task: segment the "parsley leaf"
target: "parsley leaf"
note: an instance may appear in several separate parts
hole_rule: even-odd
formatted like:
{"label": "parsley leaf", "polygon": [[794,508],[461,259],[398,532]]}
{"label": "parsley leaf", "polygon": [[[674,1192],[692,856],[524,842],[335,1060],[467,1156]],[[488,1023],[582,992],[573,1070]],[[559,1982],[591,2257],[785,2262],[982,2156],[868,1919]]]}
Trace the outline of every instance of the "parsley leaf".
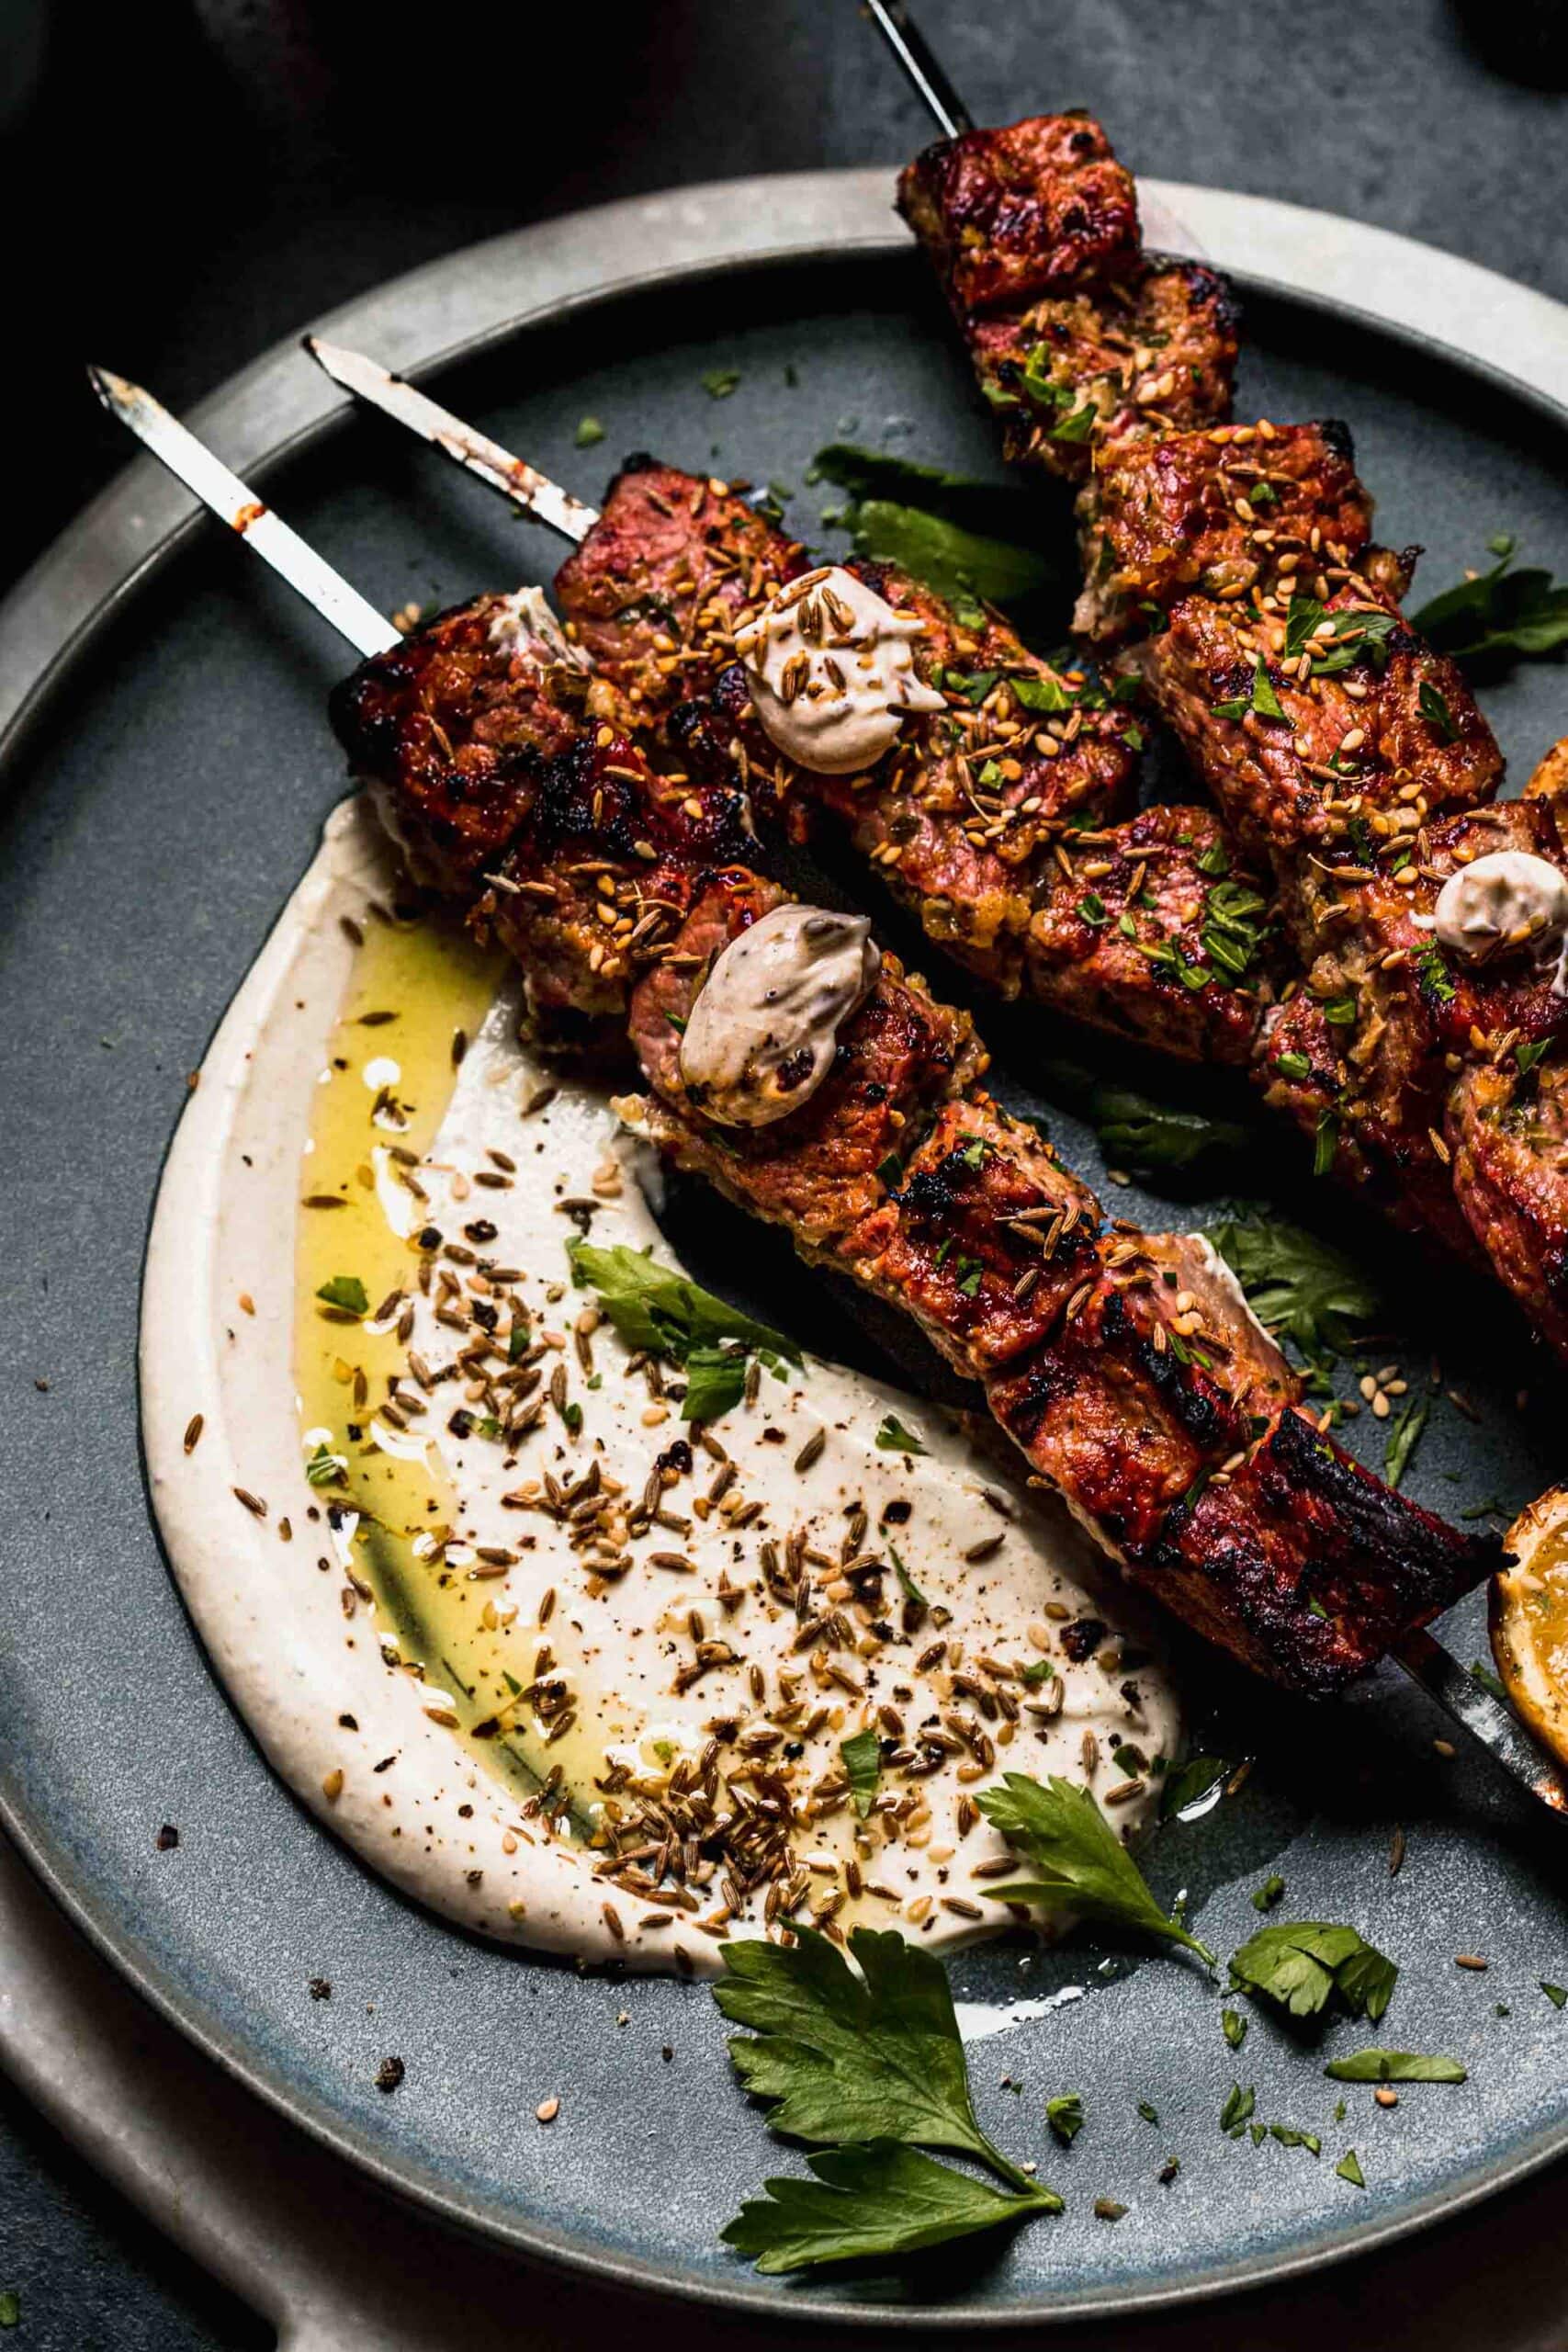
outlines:
{"label": "parsley leaf", "polygon": [[1244,2091],[1239,2083],[1234,2083],[1223,2105],[1220,2117],[1220,2129],[1228,2133],[1237,2136],[1255,2110],[1256,2101],[1255,2089],[1250,2086]]}
{"label": "parsley leaf", "polygon": [[1249,2021],[1240,2012],[1227,2007],[1222,2013],[1222,2024],[1225,2041],[1234,2049],[1239,2049],[1245,2041]]}
{"label": "parsley leaf", "polygon": [[749,2200],[721,2234],[726,2243],[753,2258],[760,2272],[777,2274],[832,2262],[905,2255],[1039,2213],[1062,2211],[1062,2200],[1047,2189],[1010,2196],[896,2142],[882,2140],[810,2156],[812,2180],[785,2177],[767,2179],[764,2198]]}
{"label": "parsley leaf", "polygon": [[721,368],[706,371],[701,379],[702,385],[711,399],[717,400],[730,397],[742,380],[740,369],[730,368]]}
{"label": "parsley leaf", "polygon": [[1371,2047],[1329,2063],[1324,2069],[1325,2075],[1338,2081],[1385,2083],[1390,2082],[1462,2084],[1467,2078],[1467,2068],[1451,2057]]}
{"label": "parsley leaf", "polygon": [[1430,1394],[1423,1391],[1407,1398],[1398,1415],[1391,1425],[1385,1450],[1384,1480],[1390,1488],[1397,1489],[1414,1454],[1430,1414]]}
{"label": "parsley leaf", "polygon": [[[770,2130],[838,2151],[809,2160],[818,2184],[795,2178],[768,2180],[766,2199],[749,2203],[724,2233],[726,2240],[773,2271],[877,2254],[901,2253],[1004,2222],[1062,2209],[1060,2198],[1031,2180],[996,2148],[976,2122],[948,1980],[941,1963],[892,1931],[853,1930],[849,1947],[859,1975],[829,1939],[801,1926],[792,1948],[750,1939],[725,1947],[726,1974],[713,1990],[722,2014],[752,2033],[729,2041],[731,2059],[747,2090],[773,2104]],[[960,2153],[986,2165],[1016,2192],[1007,2197],[915,2152],[924,2147]]]}
{"label": "parsley leaf", "polygon": [[1353,2014],[1365,2014],[1374,2024],[1384,2014],[1399,1972],[1396,1965],[1348,1927],[1319,1922],[1293,1922],[1265,1927],[1232,1956],[1230,1963],[1232,1985],[1269,1999],[1299,2019],[1322,2015],[1334,1996]]}
{"label": "parsley leaf", "polygon": [[579,1238],[567,1246],[574,1283],[596,1291],[601,1307],[628,1344],[664,1356],[687,1370],[687,1391],[683,1409],[686,1419],[709,1420],[732,1408],[743,1395],[747,1357],[756,1355],[776,1371],[781,1359],[798,1366],[803,1360],[797,1345],[675,1272],[623,1245],[603,1250]]}
{"label": "parsley leaf", "polygon": [[321,1442],[305,1464],[305,1473],[308,1482],[314,1487],[325,1487],[340,1485],[345,1481],[348,1462],[345,1456],[333,1453],[325,1442]]}
{"label": "parsley leaf", "polygon": [[1055,579],[1054,568],[1037,551],[966,530],[958,525],[914,507],[873,498],[855,504],[847,518],[857,553],[870,560],[893,563],[919,580],[953,606],[960,622],[974,628],[983,619],[979,601],[1016,608],[1039,596]]}
{"label": "parsley leaf", "polygon": [[1461,582],[1425,604],[1411,624],[1438,649],[1461,662],[1539,658],[1568,644],[1568,585],[1554,582],[1548,570],[1509,571],[1514,550],[1512,540],[1503,539],[1492,543],[1499,560],[1490,570]]}
{"label": "parsley leaf", "polygon": [[922,1611],[930,1606],[926,1596],[912,1577],[895,1546],[888,1544],[889,1555],[905,1599]]}
{"label": "parsley leaf", "polygon": [[743,1350],[708,1346],[692,1347],[685,1357],[686,1389],[682,1408],[683,1418],[691,1421],[711,1422],[735,1408],[744,1396],[747,1354]]}
{"label": "parsley leaf", "polygon": [[1258,655],[1251,693],[1251,709],[1257,715],[1272,719],[1285,719],[1286,714],[1269,678],[1261,655]]}
{"label": "parsley leaf", "polygon": [[849,1947],[859,1975],[833,1943],[817,1930],[798,1925],[793,1948],[749,1939],[725,1946],[726,1973],[713,1991],[727,2019],[751,2030],[751,2038],[732,2038],[728,2050],[741,2081],[751,2094],[774,2103],[769,2128],[790,2137],[829,2146],[882,2140],[960,2153],[976,2158],[1012,2183],[1026,2181],[982,2132],[971,2105],[965,2061],[945,1971],[936,1958],[909,1944],[895,1930],[853,1929]]}
{"label": "parsley leaf", "polygon": [[[1366,657],[1380,670],[1388,659],[1388,640],[1403,624],[1399,616],[1380,610],[1352,608],[1328,613],[1315,598],[1292,597],[1286,630],[1285,657],[1290,658],[1310,649],[1314,674],[1324,675],[1342,672]],[[1324,638],[1316,633],[1325,626],[1329,633]]]}
{"label": "parsley leaf", "polygon": [[1213,1157],[1237,1154],[1252,1140],[1247,1128],[1237,1124],[1163,1102],[1130,1088],[1104,1081],[1077,1063],[1058,1059],[1044,1064],[1043,1075],[1094,1128],[1101,1149],[1110,1166],[1134,1171],[1185,1170]]}
{"label": "parsley leaf", "polygon": [[1355,2151],[1351,2148],[1335,2167],[1337,2176],[1345,2179],[1352,2185],[1364,2188],[1366,2185],[1363,2173]]}
{"label": "parsley leaf", "polygon": [[1354,1261],[1303,1227],[1258,1213],[1245,1212],[1207,1229],[1207,1237],[1232,1269],[1258,1320],[1272,1331],[1286,1335],[1308,1358],[1317,1362],[1347,1352],[1353,1344],[1351,1325],[1369,1321],[1382,1311],[1382,1301]]}
{"label": "parsley leaf", "polygon": [[369,1301],[364,1283],[356,1276],[338,1275],[331,1278],[317,1289],[316,1296],[334,1310],[356,1317],[362,1317],[369,1312]]}
{"label": "parsley leaf", "polygon": [[1420,714],[1443,743],[1450,743],[1458,740],[1460,731],[1445,696],[1427,681],[1423,680],[1419,685],[1417,701]]}
{"label": "parsley leaf", "polygon": [[1043,1783],[1024,1775],[1010,1772],[977,1798],[981,1812],[1033,1868],[1033,1877],[990,1890],[1001,1898],[1036,1904],[1048,1913],[1067,1912],[1100,1923],[1133,1928],[1185,1946],[1212,1965],[1215,1956],[1179,1922],[1161,1912],[1141,1874],[1088,1790],[1055,1775]]}
{"label": "parsley leaf", "polygon": [[895,1414],[890,1413],[885,1416],[875,1433],[874,1443],[878,1449],[903,1453],[913,1455],[925,1455],[928,1450],[917,1436],[903,1424]]}
{"label": "parsley leaf", "polygon": [[594,416],[586,414],[579,420],[574,435],[574,446],[580,448],[594,446],[605,439],[605,429],[600,420]]}
{"label": "parsley leaf", "polygon": [[1562,2009],[1568,2001],[1568,1990],[1546,1980],[1540,1980],[1540,1987],[1556,2008]]}

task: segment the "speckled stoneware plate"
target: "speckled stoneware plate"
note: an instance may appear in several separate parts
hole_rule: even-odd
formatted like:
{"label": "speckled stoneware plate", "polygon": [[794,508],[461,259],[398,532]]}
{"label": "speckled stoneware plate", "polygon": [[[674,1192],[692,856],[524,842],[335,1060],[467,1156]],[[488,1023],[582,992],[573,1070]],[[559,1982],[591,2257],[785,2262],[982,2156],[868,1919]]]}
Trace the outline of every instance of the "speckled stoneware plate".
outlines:
{"label": "speckled stoneware plate", "polygon": [[[133,1364],[138,1285],[150,1206],[186,1081],[342,790],[322,700],[344,659],[327,631],[142,462],[73,531],[6,608],[0,673],[8,831],[0,891],[0,999],[8,1074],[0,1348],[6,1394],[6,1602],[0,1639],[0,1810],[34,1864],[119,1967],[197,2041],[357,2165],[493,2237],[627,2281],[781,2313],[958,2326],[1126,2311],[1288,2273],[1439,2217],[1568,2145],[1568,2020],[1539,1988],[1568,1978],[1562,1836],[1479,1758],[1438,1752],[1443,1720],[1392,1670],[1331,1711],[1295,1705],[1190,1661],[1191,1713],[1203,1744],[1258,1762],[1240,1796],[1160,1838],[1148,1867],[1163,1900],[1185,1886],[1205,1938],[1224,1952],[1257,1927],[1252,1890],[1278,1871],[1293,1916],[1350,1919],[1401,1963],[1388,2039],[1464,2060],[1464,2086],[1412,2090],[1386,2112],[1358,2087],[1341,2124],[1317,2053],[1258,2018],[1239,2056],[1222,2038],[1219,1992],[1186,1964],[1076,1943],[1051,1956],[996,1946],[953,1964],[960,1994],[992,2003],[1081,1984],[1085,1997],[976,2046],[971,2067],[986,2123],[1068,2196],[1065,2218],[893,2278],[761,2281],[717,2244],[719,2224],[781,2159],[730,2078],[712,2000],[702,1987],[592,1977],[470,1942],[371,1879],[273,1780],[208,1668],[163,1566],[140,1475]],[[794,486],[794,526],[818,535],[807,467],[821,442],[850,437],[996,476],[992,439],[923,273],[886,213],[887,176],[865,172],[681,193],[529,232],[422,274],[321,324],[406,368],[437,362],[445,399],[590,496],[626,449]],[[1568,336],[1552,305],[1397,240],[1256,200],[1164,190],[1216,258],[1252,278],[1241,410],[1348,416],[1391,541],[1423,540],[1436,587],[1510,529],[1531,559],[1568,571]],[[410,444],[339,409],[305,363],[274,354],[196,420],[385,609],[548,576],[553,547]],[[1344,1239],[1387,1280],[1389,1354],[1420,1367],[1435,1353],[1475,1417],[1440,1400],[1408,1483],[1450,1514],[1520,1501],[1563,1471],[1563,1385],[1498,1299],[1417,1264],[1303,1180],[1289,1146],[1262,1130],[1228,1187],[1272,1199]],[[864,1358],[856,1317],[747,1237],[752,1300],[825,1350]],[[1046,1110],[1068,1159],[1101,1182],[1096,1146],[1040,1079],[1047,1025],[987,1021],[1012,1100]],[[1484,695],[1518,775],[1564,723],[1561,670],[1536,665]],[[1323,2154],[1222,2134],[1220,2107],[1234,2080],[1256,2086],[1258,2117],[1323,2133]],[[742,1229],[671,1208],[697,1271],[724,1276]],[[1090,2120],[1068,2152],[1045,2137],[1044,2098],[1079,2090]],[[1484,1653],[1477,1599],[1443,1629],[1463,1661]],[[548,2133],[532,2113],[547,2085],[569,2095]],[[390,2050],[408,2068],[395,2098],[373,2084]],[[1170,1202],[1132,1190],[1128,1214],[1169,1221]],[[573,447],[583,413],[604,420],[603,448]],[[701,385],[715,367],[741,375],[722,402]],[[1092,2215],[1097,2196],[1128,2208],[1113,2228]],[[1355,2145],[1364,2190],[1332,2168]],[[154,1850],[163,1821],[180,1825],[177,1852]]]}

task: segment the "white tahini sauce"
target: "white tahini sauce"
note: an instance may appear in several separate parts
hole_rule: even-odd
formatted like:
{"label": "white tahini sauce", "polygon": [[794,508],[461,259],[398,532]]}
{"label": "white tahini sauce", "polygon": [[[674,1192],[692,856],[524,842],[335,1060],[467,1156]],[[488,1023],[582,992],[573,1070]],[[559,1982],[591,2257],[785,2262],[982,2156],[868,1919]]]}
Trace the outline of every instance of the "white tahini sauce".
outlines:
{"label": "white tahini sauce", "polygon": [[1507,850],[1485,854],[1450,876],[1438,894],[1432,918],[1436,937],[1443,948],[1467,962],[1483,963],[1497,954],[1526,948],[1539,964],[1556,960],[1555,990],[1564,992],[1565,944],[1568,940],[1568,880],[1547,860],[1528,852]]}
{"label": "white tahini sauce", "polygon": [[[1003,1851],[973,1799],[1002,1770],[1085,1777],[1099,1796],[1134,1784],[1107,1817],[1129,1836],[1150,1818],[1180,1730],[1173,1689],[1127,1599],[1107,1600],[1083,1540],[919,1400],[820,1361],[759,1386],[713,1426],[724,1460],[693,1442],[666,1374],[652,1382],[568,1274],[575,1230],[671,1261],[604,1095],[529,1059],[509,993],[483,1011],[488,974],[370,913],[394,898],[389,856],[363,801],[342,809],[217,1035],[175,1142],[157,1204],[143,1292],[141,1382],[151,1489],[173,1567],[216,1666],[278,1771],[321,1820],[404,1892],[485,1935],[635,1969],[712,1972],[726,1934],[757,1934],[783,1917],[892,1927],[937,1950],[1009,1924],[986,1870]],[[695,1787],[726,1816],[784,1823],[786,1876],[740,1886],[719,1860],[627,1890],[604,1875],[609,1806],[679,1808]],[[477,1394],[469,1357],[494,1325],[513,1383],[505,1434]],[[880,1779],[863,1818],[849,1800],[842,1744],[871,1729],[883,1740]],[[399,1126],[380,1125],[364,1065],[392,1054]],[[775,1571],[795,1559],[811,1620],[834,1625],[833,1644],[810,1640]],[[363,1281],[367,1316],[317,1304],[323,1274]],[[856,1561],[897,1553],[908,1586],[885,1572],[866,1603]],[[890,1413],[927,1449],[918,1455],[875,1444]],[[660,1522],[628,1526],[656,1475],[664,1478]],[[506,1337],[520,1317],[537,1362],[515,1359]],[[468,1040],[453,1071],[454,1010]]]}
{"label": "white tahini sauce", "polygon": [[872,765],[894,743],[905,715],[943,709],[943,696],[921,682],[915,670],[911,642],[924,632],[919,617],[899,612],[844,568],[831,565],[816,570],[783,587],[736,639],[737,650],[751,679],[753,702],[762,727],[777,747],[800,765],[825,775],[849,774]]}
{"label": "white tahini sauce", "polygon": [[706,1114],[728,1125],[761,1125],[784,1117],[813,1094],[831,1068],[840,1025],[864,999],[876,979],[881,959],[867,920],[795,902],[773,909],[732,941],[716,958],[691,1009],[678,1057],[682,1082]]}

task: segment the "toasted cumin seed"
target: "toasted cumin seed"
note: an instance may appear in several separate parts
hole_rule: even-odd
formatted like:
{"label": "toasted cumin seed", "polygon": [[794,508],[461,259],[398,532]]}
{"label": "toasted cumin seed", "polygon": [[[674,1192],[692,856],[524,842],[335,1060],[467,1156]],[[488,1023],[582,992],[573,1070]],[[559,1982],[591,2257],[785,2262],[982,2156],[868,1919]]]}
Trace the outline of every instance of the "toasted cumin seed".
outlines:
{"label": "toasted cumin seed", "polygon": [[236,1498],[252,1515],[259,1520],[265,1520],[268,1512],[268,1507],[265,1501],[242,1487],[234,1486],[231,1490]]}
{"label": "toasted cumin seed", "polygon": [[826,1443],[826,1431],[819,1427],[807,1441],[796,1454],[793,1466],[796,1474],[803,1474],[811,1468],[823,1453]]}
{"label": "toasted cumin seed", "polygon": [[193,1452],[201,1436],[204,1426],[204,1415],[198,1412],[192,1416],[186,1428],[183,1442],[184,1452],[188,1455]]}

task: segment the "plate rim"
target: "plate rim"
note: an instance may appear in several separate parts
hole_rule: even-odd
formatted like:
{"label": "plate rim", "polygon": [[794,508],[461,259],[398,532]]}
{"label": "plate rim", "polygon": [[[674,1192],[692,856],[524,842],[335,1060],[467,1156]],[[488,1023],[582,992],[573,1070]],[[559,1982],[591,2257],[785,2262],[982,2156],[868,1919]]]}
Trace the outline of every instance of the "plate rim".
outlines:
{"label": "plate rim", "polygon": [[[791,263],[903,256],[911,246],[888,207],[889,166],[758,176],[664,191],[571,213],[458,250],[338,307],[310,331],[371,345],[388,365],[414,376],[435,372],[520,334],[671,283]],[[1568,307],[1475,264],[1390,231],[1259,196],[1147,179],[1140,189],[1194,230],[1208,259],[1252,289],[1316,305],[1483,376],[1568,430]],[[387,2190],[485,2240],[631,2289],[778,2319],[790,2302],[750,2270],[715,2279],[582,2245],[547,2224],[514,2223],[394,2159],[300,2092],[279,2082],[116,1921],[23,1796],[0,1781],[0,1823],[57,1903],[129,1983],[190,2042],[277,2111]],[[0,768],[15,757],[64,674],[155,572],[164,569],[202,523],[201,507],[147,456],[134,459],[62,533],[0,605]],[[1006,2309],[970,2301],[897,2307],[841,2297],[795,2305],[798,2322],[920,2331],[964,2324],[1005,2328],[1142,2314],[1270,2284],[1397,2241],[1523,2179],[1568,2148],[1568,2115],[1516,2153],[1362,2227],[1346,2225],[1293,2250],[1238,2258],[1168,2282],[1024,2300]],[[321,436],[353,408],[288,338],[228,380],[189,413],[192,426],[241,471],[263,472]],[[605,279],[604,251],[641,254],[639,269]]]}

